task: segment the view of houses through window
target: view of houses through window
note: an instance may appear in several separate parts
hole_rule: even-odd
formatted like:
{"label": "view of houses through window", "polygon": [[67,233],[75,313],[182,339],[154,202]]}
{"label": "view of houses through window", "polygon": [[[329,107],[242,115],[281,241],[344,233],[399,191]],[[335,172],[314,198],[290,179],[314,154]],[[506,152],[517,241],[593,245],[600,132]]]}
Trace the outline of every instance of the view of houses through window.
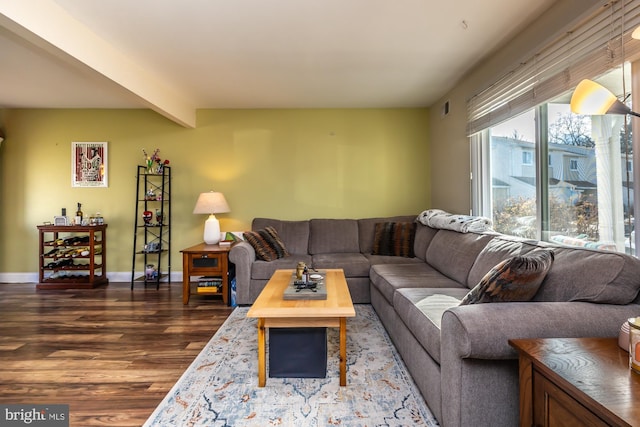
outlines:
{"label": "view of houses through window", "polygon": [[626,117],[621,115],[585,116],[570,113],[569,95],[537,107],[489,129],[490,173],[487,182],[491,182],[490,195],[492,217],[496,231],[529,238],[539,238],[566,244],[633,253],[633,236],[630,240],[633,221],[632,157],[630,120],[625,127]]}

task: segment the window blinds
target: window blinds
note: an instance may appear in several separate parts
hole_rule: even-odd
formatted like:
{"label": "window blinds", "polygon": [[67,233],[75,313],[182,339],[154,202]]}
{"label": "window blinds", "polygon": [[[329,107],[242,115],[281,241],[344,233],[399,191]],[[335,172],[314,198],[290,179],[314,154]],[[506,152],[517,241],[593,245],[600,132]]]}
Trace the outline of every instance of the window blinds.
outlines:
{"label": "window blinds", "polygon": [[595,78],[622,64],[624,57],[626,61],[640,57],[640,40],[631,39],[631,33],[640,23],[640,0],[618,0],[605,3],[586,14],[584,18],[568,28],[550,42],[538,48],[524,60],[516,64],[497,81],[474,95],[467,102],[467,111],[468,117],[467,132],[469,136],[499,123],[573,89],[583,78]]}

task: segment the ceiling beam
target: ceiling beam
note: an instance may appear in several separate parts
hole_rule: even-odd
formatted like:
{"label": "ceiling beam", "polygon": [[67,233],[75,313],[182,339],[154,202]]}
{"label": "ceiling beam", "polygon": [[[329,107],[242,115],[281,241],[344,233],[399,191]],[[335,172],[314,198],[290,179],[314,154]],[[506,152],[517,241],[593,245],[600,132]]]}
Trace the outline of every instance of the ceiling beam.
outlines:
{"label": "ceiling beam", "polygon": [[71,16],[62,8],[52,0],[40,0],[36,1],[0,1],[0,25],[25,40],[59,58],[72,67],[89,69],[113,82],[128,91],[140,100],[142,104],[171,120],[185,127],[196,128],[196,108],[168,86],[115,48]]}

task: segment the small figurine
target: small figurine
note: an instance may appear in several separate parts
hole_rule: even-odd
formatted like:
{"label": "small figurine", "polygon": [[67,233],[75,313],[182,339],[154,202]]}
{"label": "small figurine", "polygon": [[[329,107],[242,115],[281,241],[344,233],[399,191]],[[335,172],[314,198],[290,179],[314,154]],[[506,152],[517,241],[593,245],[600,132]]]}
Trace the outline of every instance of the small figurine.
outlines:
{"label": "small figurine", "polygon": [[143,218],[145,225],[149,225],[150,224],[153,217],[153,213],[151,211],[145,210],[143,213]]}
{"label": "small figurine", "polygon": [[148,264],[146,267],[145,271],[145,275],[147,280],[155,280],[157,277],[157,269],[156,269],[154,264]]}

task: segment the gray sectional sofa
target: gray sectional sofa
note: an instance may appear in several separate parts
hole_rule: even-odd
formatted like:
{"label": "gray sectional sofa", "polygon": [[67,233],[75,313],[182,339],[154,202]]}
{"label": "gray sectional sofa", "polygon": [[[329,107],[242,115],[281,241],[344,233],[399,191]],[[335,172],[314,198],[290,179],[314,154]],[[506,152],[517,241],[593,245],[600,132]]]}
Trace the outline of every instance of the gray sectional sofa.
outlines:
{"label": "gray sectional sofa", "polygon": [[[252,304],[276,268],[295,268],[297,261],[304,261],[316,268],[343,268],[354,302],[372,304],[430,408],[442,426],[518,426],[519,406],[517,353],[507,344],[510,338],[548,337],[617,336],[621,325],[628,318],[640,314],[640,260],[620,253],[565,247],[543,242],[524,240],[492,232],[464,233],[417,224],[414,245],[415,258],[372,255],[375,224],[383,222],[415,221],[416,215],[387,218],[347,219],[314,219],[307,221],[284,221],[272,219],[254,219],[252,230],[273,226],[290,252],[290,256],[269,262],[256,260],[254,248],[244,241],[233,246],[229,258],[236,266],[236,290],[238,304]],[[460,306],[460,301],[492,268],[505,259],[529,253],[536,248],[553,249],[555,261],[532,301],[475,304]]]}

